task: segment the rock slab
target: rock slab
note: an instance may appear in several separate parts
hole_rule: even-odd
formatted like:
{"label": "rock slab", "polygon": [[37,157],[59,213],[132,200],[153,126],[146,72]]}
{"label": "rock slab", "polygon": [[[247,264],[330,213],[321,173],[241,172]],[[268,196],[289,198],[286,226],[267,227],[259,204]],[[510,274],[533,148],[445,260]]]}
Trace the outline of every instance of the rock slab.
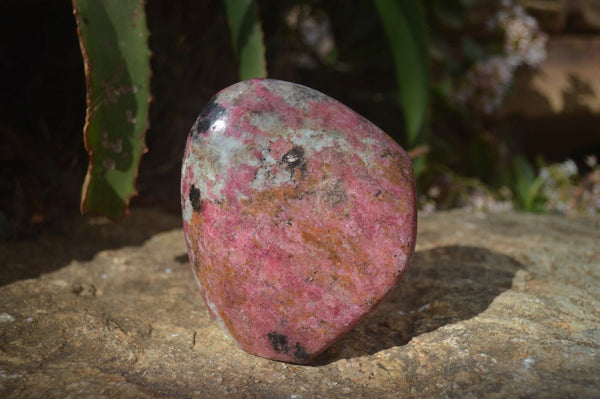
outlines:
{"label": "rock slab", "polygon": [[415,185],[411,161],[401,147],[377,127],[338,101],[307,87],[277,80],[257,79],[238,83],[221,91],[211,100],[194,125],[189,135],[183,164],[181,189],[184,229],[191,263],[203,297],[211,314],[243,349],[260,357],[304,364],[319,354],[371,312],[393,288],[404,273],[414,249],[416,230]]}
{"label": "rock slab", "polygon": [[[418,244],[407,275],[375,311],[309,365],[293,365],[257,357],[240,350],[212,320],[191,277],[180,217],[153,210],[133,208],[130,218],[117,227],[94,218],[79,218],[61,233],[0,244],[0,275],[3,279],[0,288],[0,398],[118,397],[123,398],[400,398],[600,398],[600,216],[568,217],[518,214],[476,214],[452,212],[419,217]],[[43,270],[44,274],[14,280],[20,270]]]}

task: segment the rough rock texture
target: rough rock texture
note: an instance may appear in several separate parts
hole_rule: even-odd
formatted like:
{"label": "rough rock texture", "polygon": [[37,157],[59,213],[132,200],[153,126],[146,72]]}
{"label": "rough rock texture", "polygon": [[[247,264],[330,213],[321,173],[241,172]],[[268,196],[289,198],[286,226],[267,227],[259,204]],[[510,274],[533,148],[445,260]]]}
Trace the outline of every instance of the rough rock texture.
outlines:
{"label": "rough rock texture", "polygon": [[241,347],[251,353],[271,359],[305,364],[323,351],[364,317],[387,295],[405,272],[415,244],[416,226],[415,182],[410,159],[401,147],[379,128],[341,103],[315,90],[293,83],[268,79],[255,79],[237,83],[219,92],[200,114],[189,135],[182,167],[181,192],[183,223],[190,259],[201,292],[213,316]]}
{"label": "rough rock texture", "polygon": [[[470,214],[455,212],[420,217],[417,249],[406,277],[377,310],[308,366],[290,365],[253,356],[239,349],[208,315],[191,274],[179,218],[151,210],[132,209],[132,217],[120,226],[98,225],[96,219],[82,219],[63,232],[31,241],[13,242],[0,247],[3,285],[0,289],[0,397],[210,397],[259,398],[366,397],[468,397],[591,398],[600,396],[600,217],[571,218],[517,214]],[[28,268],[40,271],[47,270],[37,278],[19,279]],[[127,245],[116,249],[114,240],[128,237]],[[104,242],[114,249],[100,250]]]}

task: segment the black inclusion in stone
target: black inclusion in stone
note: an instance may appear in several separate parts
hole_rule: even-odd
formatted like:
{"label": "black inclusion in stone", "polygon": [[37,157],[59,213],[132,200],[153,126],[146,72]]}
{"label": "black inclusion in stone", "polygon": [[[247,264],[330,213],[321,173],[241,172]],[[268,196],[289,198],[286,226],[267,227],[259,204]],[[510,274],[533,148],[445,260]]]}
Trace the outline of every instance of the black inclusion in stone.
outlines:
{"label": "black inclusion in stone", "polygon": [[293,354],[295,358],[302,360],[307,360],[310,356],[306,351],[306,349],[298,342],[297,341],[294,347],[294,351]]}
{"label": "black inclusion in stone", "polygon": [[267,335],[270,343],[274,350],[278,353],[288,353],[289,349],[287,336],[276,332],[272,332]]}
{"label": "black inclusion in stone", "polygon": [[205,107],[200,114],[196,123],[195,128],[195,132],[199,134],[205,133],[212,124],[215,121],[222,117],[225,113],[225,108],[223,107],[215,101],[215,97],[213,97]]}
{"label": "black inclusion in stone", "polygon": [[301,171],[306,169],[306,163],[304,159],[304,153],[305,153],[303,148],[299,146],[296,146],[287,152],[282,156],[282,162],[286,165],[286,169],[293,173],[296,168],[300,167]]}
{"label": "black inclusion in stone", "polygon": [[199,189],[196,186],[192,185],[189,195],[189,199],[193,209],[195,212],[200,213],[202,204],[201,193]]}

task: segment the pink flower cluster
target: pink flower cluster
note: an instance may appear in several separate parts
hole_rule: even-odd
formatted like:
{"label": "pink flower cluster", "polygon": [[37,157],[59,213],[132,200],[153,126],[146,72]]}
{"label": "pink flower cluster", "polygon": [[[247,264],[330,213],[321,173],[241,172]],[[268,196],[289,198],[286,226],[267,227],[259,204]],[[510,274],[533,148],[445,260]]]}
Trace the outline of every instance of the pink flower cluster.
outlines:
{"label": "pink flower cluster", "polygon": [[467,72],[456,93],[455,97],[458,102],[466,106],[479,113],[490,114],[502,104],[507,90],[513,78],[513,70],[506,61],[506,58],[501,56],[492,56],[484,61],[474,64]]}
{"label": "pink flower cluster", "polygon": [[536,67],[547,58],[546,47],[548,36],[540,30],[536,19],[526,13],[520,5],[515,5],[510,1],[502,1],[503,7],[487,24],[493,29],[498,28],[502,30],[504,34],[504,51],[506,55],[506,62],[512,69],[524,64],[532,67]]}
{"label": "pink flower cluster", "polygon": [[502,104],[513,77],[516,68],[522,65],[537,67],[547,58],[546,46],[548,39],[548,35],[541,31],[535,18],[527,14],[520,5],[516,5],[510,0],[506,0],[502,2],[502,7],[494,17],[489,20],[487,24],[490,29],[496,29],[500,30],[504,38],[503,54],[491,56],[482,61],[475,64],[468,70],[455,95],[456,101],[480,113],[490,114]]}

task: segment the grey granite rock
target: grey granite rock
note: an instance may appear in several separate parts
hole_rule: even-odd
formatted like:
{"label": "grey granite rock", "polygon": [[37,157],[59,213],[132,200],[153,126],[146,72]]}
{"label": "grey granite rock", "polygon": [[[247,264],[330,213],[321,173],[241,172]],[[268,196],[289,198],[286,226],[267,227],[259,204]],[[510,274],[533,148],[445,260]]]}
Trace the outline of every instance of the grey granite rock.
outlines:
{"label": "grey granite rock", "polygon": [[35,241],[11,242],[0,247],[1,278],[0,297],[0,397],[232,397],[249,398],[378,397],[499,397],[600,397],[600,217],[571,218],[520,214],[469,214],[457,211],[420,217],[417,249],[408,275],[379,308],[309,366],[291,365],[255,357],[239,350],[210,318],[191,275],[179,219],[154,210],[134,209],[132,217],[121,226],[99,225],[97,219],[79,219],[60,234],[44,236]]}

